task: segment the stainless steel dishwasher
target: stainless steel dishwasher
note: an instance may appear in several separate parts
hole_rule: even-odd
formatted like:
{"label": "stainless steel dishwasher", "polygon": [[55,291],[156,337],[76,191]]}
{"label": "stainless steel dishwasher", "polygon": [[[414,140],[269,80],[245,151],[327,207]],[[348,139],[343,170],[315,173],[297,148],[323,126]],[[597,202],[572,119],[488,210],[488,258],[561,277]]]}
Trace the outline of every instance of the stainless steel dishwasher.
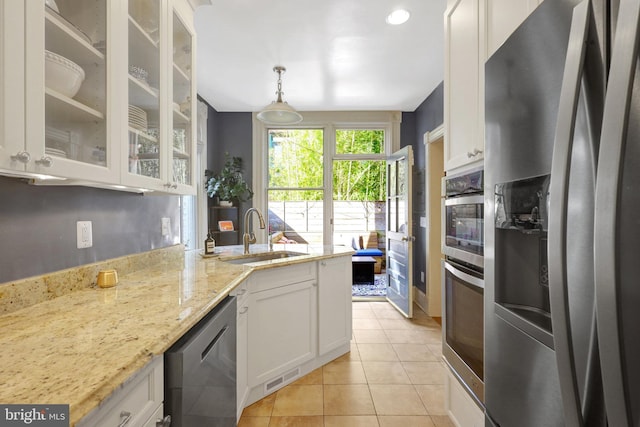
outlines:
{"label": "stainless steel dishwasher", "polygon": [[171,415],[172,427],[217,427],[236,426],[236,297],[228,297],[171,347],[165,354],[165,415]]}

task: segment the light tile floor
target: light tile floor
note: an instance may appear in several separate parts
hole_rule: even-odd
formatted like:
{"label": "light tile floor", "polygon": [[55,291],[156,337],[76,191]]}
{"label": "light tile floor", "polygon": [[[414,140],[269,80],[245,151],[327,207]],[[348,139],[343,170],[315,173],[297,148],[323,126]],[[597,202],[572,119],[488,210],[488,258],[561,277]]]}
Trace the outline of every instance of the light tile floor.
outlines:
{"label": "light tile floor", "polygon": [[353,302],[353,335],[350,352],[244,409],[238,427],[453,427],[444,410],[444,366],[441,360],[441,326],[415,306],[413,319],[407,320],[386,302]]}

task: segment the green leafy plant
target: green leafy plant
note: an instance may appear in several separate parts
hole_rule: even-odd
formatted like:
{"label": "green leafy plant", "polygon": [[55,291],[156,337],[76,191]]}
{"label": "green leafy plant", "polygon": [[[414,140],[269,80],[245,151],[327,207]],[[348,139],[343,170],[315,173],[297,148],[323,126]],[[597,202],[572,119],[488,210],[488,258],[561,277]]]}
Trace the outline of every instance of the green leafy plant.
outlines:
{"label": "green leafy plant", "polygon": [[242,175],[242,159],[236,156],[230,157],[228,151],[225,155],[226,160],[222,169],[218,174],[214,174],[210,171],[206,171],[207,183],[206,189],[207,195],[211,198],[218,197],[220,201],[243,202],[249,200],[253,197],[253,192],[244,179]]}

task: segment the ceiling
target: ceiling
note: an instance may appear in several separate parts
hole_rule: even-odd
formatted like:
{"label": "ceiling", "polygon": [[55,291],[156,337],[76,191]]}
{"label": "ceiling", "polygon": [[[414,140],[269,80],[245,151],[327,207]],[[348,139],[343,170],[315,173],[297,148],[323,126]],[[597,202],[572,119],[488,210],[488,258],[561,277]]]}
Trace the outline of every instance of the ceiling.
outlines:
{"label": "ceiling", "polygon": [[[443,79],[443,16],[447,0],[211,0],[211,5],[199,6],[194,14],[197,39],[198,93],[219,112],[237,112],[258,111],[275,99],[277,75],[272,69],[276,65],[284,65],[288,70],[283,76],[283,99],[299,111],[385,110],[414,111]],[[393,10],[400,7],[407,9],[412,15],[404,25],[392,26],[385,22],[386,16]]]}

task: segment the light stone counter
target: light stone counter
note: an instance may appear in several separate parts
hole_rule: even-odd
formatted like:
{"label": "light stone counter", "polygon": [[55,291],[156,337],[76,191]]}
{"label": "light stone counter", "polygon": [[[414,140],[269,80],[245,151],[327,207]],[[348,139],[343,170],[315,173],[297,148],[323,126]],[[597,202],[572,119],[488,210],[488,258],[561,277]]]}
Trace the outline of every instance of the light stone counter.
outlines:
{"label": "light stone counter", "polygon": [[[246,265],[235,265],[212,258],[204,258],[196,251],[185,252],[182,260],[163,261],[155,265],[121,275],[119,284],[113,288],[101,289],[93,285],[22,308],[0,316],[0,377],[3,383],[0,389],[0,402],[4,404],[70,404],[71,426],[96,407],[129,377],[167,349],[221,301],[255,269],[271,268],[350,254],[351,248],[294,245],[285,248],[276,246],[276,250],[283,249],[310,254],[301,257],[287,258]],[[242,255],[242,246],[219,248],[220,256]],[[267,252],[267,245],[252,245],[251,252]],[[76,269],[68,269],[68,275],[76,275]],[[43,279],[34,277],[33,282]]]}

